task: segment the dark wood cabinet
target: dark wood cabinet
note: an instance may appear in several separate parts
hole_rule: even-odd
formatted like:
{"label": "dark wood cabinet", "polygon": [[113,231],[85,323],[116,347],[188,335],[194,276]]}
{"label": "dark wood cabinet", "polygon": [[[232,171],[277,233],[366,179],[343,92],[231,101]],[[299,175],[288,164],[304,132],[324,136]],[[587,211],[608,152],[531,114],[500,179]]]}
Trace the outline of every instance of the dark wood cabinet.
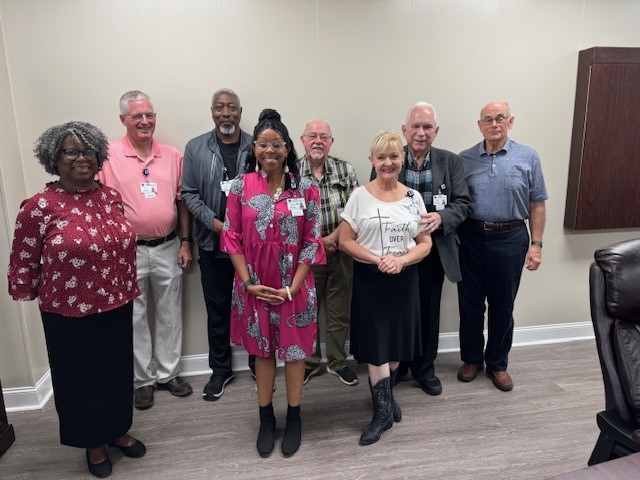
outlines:
{"label": "dark wood cabinet", "polygon": [[595,47],[579,52],[577,81],[564,226],[576,230],[629,228],[640,228],[640,48]]}
{"label": "dark wood cabinet", "polygon": [[8,422],[2,392],[2,386],[0,381],[0,455],[4,454],[9,448],[15,440],[15,436],[13,428]]}

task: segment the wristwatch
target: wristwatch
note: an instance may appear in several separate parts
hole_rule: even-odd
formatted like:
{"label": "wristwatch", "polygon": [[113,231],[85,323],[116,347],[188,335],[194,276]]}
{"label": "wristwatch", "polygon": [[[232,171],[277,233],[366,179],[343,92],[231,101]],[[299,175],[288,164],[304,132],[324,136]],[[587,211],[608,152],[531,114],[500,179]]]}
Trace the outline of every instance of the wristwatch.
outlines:
{"label": "wristwatch", "polygon": [[543,242],[540,240],[532,240],[531,242],[531,246],[537,246],[541,248],[543,247]]}

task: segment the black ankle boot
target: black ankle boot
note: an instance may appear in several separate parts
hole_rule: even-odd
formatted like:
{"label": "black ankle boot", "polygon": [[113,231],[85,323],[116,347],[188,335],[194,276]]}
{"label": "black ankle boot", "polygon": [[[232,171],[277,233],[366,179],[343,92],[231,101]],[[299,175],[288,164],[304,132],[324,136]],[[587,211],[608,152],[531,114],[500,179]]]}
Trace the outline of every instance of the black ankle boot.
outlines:
{"label": "black ankle boot", "polygon": [[381,380],[372,387],[372,397],[374,408],[373,416],[371,421],[364,430],[360,439],[360,445],[371,445],[379,440],[382,432],[390,428],[394,422],[391,406],[390,377],[386,377]]}
{"label": "black ankle boot", "polygon": [[288,408],[286,421],[286,425],[282,442],[282,452],[285,457],[289,457],[296,453],[299,448],[301,441],[301,429],[300,406],[294,407],[289,405]]}
{"label": "black ankle boot", "polygon": [[393,394],[393,390],[397,380],[398,373],[400,368],[395,369],[397,370],[390,371],[390,385],[391,405],[393,417],[395,422],[400,422],[402,419],[402,411],[400,407],[396,401]]}
{"label": "black ankle boot", "polygon": [[274,446],[276,421],[273,410],[272,403],[264,407],[260,407],[259,411],[260,419],[260,426],[257,441],[257,449],[261,457],[265,458],[269,456],[273,450]]}

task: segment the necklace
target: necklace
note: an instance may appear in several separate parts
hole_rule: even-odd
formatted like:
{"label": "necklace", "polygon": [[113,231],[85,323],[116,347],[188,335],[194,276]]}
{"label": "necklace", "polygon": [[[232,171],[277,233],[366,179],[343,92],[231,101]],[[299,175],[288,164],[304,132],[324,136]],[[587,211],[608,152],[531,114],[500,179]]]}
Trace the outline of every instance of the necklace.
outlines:
{"label": "necklace", "polygon": [[[274,193],[272,193],[272,198],[273,196],[274,201],[277,201],[282,194],[283,192],[283,188],[285,175],[284,172],[278,183],[278,187],[276,188]],[[269,187],[270,192],[272,188],[271,186],[270,186]]]}

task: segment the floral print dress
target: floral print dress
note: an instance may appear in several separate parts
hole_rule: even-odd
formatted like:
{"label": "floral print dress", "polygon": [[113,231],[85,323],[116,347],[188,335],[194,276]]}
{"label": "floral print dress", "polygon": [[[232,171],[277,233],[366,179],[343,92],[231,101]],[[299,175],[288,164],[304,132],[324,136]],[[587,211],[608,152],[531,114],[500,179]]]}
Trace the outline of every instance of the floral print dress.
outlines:
{"label": "floral print dress", "polygon": [[[291,285],[298,263],[311,265],[326,264],[326,256],[321,240],[320,200],[318,188],[308,179],[303,178],[298,182],[291,175],[291,187],[275,199],[269,192],[266,174],[262,171],[239,176],[233,181],[227,201],[226,216],[221,237],[221,250],[229,254],[244,254],[252,282],[280,289]],[[273,306],[244,291],[237,272],[234,278],[231,320],[231,340],[234,345],[243,346],[249,354],[265,357],[275,353],[279,359],[288,362],[302,360],[314,352],[317,340],[317,299],[313,273],[310,268],[303,284],[291,302],[286,300],[282,305]],[[301,211],[295,207],[301,203],[304,198],[304,207]]]}

